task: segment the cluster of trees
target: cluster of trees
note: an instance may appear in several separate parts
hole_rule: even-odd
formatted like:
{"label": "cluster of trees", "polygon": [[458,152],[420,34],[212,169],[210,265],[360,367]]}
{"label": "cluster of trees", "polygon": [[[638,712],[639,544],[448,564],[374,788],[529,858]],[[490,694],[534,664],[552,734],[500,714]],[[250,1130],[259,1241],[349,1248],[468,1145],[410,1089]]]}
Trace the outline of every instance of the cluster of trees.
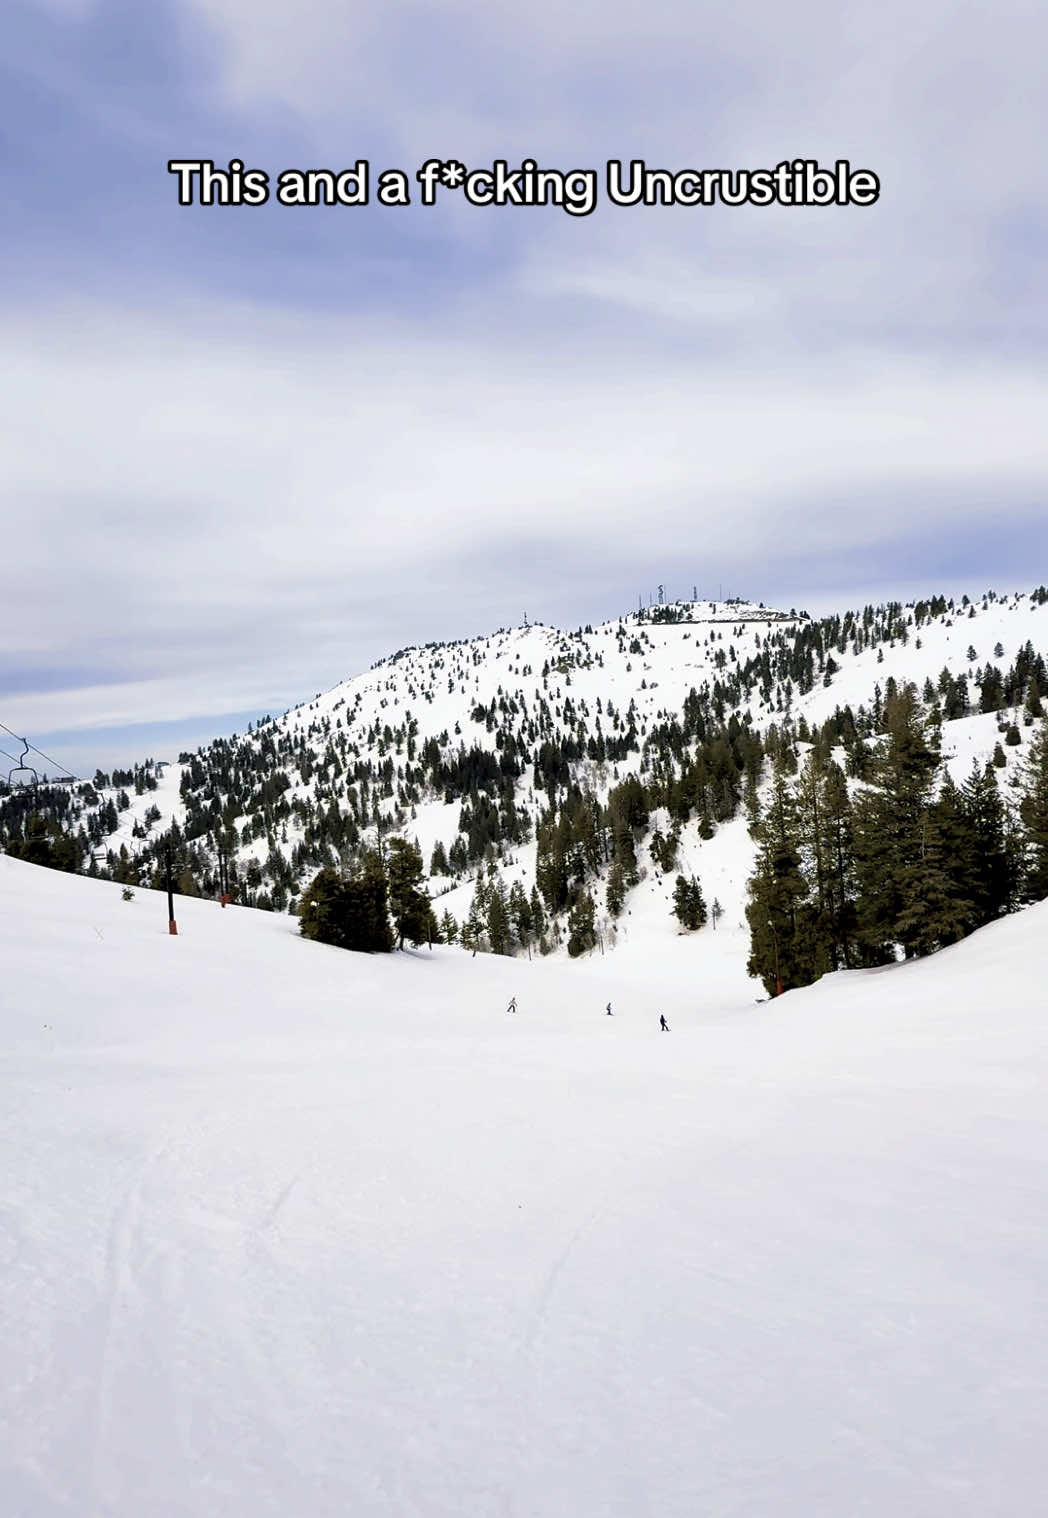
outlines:
{"label": "cluster of trees", "polygon": [[83,837],[64,831],[60,823],[53,818],[47,819],[37,811],[27,817],[21,836],[9,838],[5,850],[8,855],[28,862],[71,873],[79,873],[86,853]]}
{"label": "cluster of trees", "polygon": [[771,993],[807,984],[830,970],[877,965],[934,952],[1022,904],[1048,895],[1048,724],[1042,723],[1030,746],[1021,782],[1017,814],[1001,798],[994,765],[976,766],[962,787],[955,786],[942,766],[938,709],[925,710],[913,685],[891,690],[882,707],[879,735],[864,754],[863,782],[851,797],[844,772],[830,759],[826,740],[820,736],[794,780],[786,763],[776,763],[771,801],[750,827],[758,848],[756,869],[749,883],[750,969]]}
{"label": "cluster of trees", "polygon": [[[508,888],[495,866],[491,864],[486,871],[479,871],[468,913],[458,932],[458,940],[465,949],[507,956],[518,951],[548,953],[555,940],[550,935],[550,924],[539,893],[535,887],[527,894],[518,880]],[[454,941],[454,934],[449,930],[446,916],[442,923],[446,941]]]}
{"label": "cluster of trees", "polygon": [[[536,885],[550,914],[574,913],[583,893],[590,894],[594,878],[606,871],[606,907],[612,919],[620,916],[628,890],[640,881],[638,850],[654,811],[665,808],[672,824],[667,834],[655,828],[649,846],[653,863],[665,874],[674,868],[682,825],[697,816],[700,838],[712,838],[716,824],[732,819],[747,798],[755,798],[766,750],[774,755],[783,740],[775,729],[765,741],[735,714],[720,725],[711,714],[711,697],[693,691],[685,701],[682,719],[665,719],[646,737],[643,753],[644,778],[633,774],[611,788],[603,805],[593,791],[573,786],[554,799],[536,826]],[[578,939],[588,936],[589,908],[581,902]]]}
{"label": "cluster of trees", "polygon": [[348,949],[370,952],[389,952],[408,941],[415,946],[442,941],[443,935],[423,886],[423,860],[418,845],[399,838],[389,840],[384,855],[374,848],[361,850],[346,874],[327,867],[317,874],[305,892],[299,905],[300,931],[304,937]]}

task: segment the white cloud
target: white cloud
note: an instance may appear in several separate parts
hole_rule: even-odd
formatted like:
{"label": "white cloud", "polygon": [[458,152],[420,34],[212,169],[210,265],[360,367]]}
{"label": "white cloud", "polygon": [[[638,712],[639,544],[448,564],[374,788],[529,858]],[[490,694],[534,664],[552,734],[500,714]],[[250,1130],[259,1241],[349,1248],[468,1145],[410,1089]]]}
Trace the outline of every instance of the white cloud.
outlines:
{"label": "white cloud", "polygon": [[785,8],[774,0],[743,0],[729,7],[696,7],[693,0],[592,0],[567,6],[559,0],[536,0],[525,9],[494,8],[485,0],[453,0],[436,9],[361,0],[349,13],[341,0],[316,0],[307,8],[290,8],[281,0],[182,0],[185,15],[206,23],[220,43],[227,86],[240,102],[281,101],[325,131],[337,120],[378,120],[401,147],[423,155],[434,149],[433,130],[456,123],[483,152],[494,153],[507,132],[541,149],[607,155],[609,126],[624,141],[678,155],[683,163],[730,149],[738,161],[842,149],[851,157],[890,153],[896,174],[908,163],[953,165],[948,181],[956,192],[1014,181],[1041,167],[1038,141],[1020,129],[1044,109],[1039,62],[1048,23],[1036,0],[1004,0],[992,7],[958,9],[952,0],[929,0],[917,8],[901,0],[861,8],[814,0]]}
{"label": "white cloud", "polygon": [[389,150],[409,170],[426,156],[456,153],[474,167],[531,154],[550,167],[602,167],[609,156],[636,156],[669,168],[759,166],[803,155],[828,163],[841,155],[882,175],[882,200],[870,210],[615,209],[604,203],[584,222],[553,211],[473,211],[455,202],[440,215],[462,243],[480,243],[501,216],[513,263],[525,283],[584,293],[658,319],[737,321],[745,339],[767,322],[771,337],[826,345],[895,327],[920,346],[929,334],[940,344],[1032,340],[1048,321],[1038,304],[1018,310],[1008,274],[1009,258],[1022,253],[1011,224],[1016,212],[1043,204],[1045,173],[1042,149],[1048,118],[1040,61],[1048,44],[1048,12],[1030,0],[959,10],[950,0],[857,7],[816,0],[788,7],[769,0],[696,8],[692,0],[565,4],[545,0],[515,11],[468,0],[428,9],[364,0],[349,13],[340,0],[322,0],[298,11],[274,0],[182,0],[184,16],[205,24],[217,43],[225,87],[241,108],[290,107],[315,142],[318,158],[351,162],[359,151]]}
{"label": "white cloud", "polygon": [[[434,307],[412,318],[397,309],[408,263],[383,283],[352,265],[370,315],[309,314],[290,280],[280,308],[180,299],[138,308],[47,303],[1,313],[0,436],[9,555],[0,578],[10,656],[119,667],[123,679],[90,690],[23,698],[15,724],[38,731],[283,705],[407,641],[472,632],[558,598],[589,618],[602,575],[658,563],[789,565],[790,599],[802,599],[805,555],[849,585],[889,582],[909,542],[970,532],[994,510],[1000,542],[1029,526],[1048,485],[1048,383],[1039,360],[1044,304],[1019,304],[1009,270],[1024,254],[1010,219],[1040,202],[1045,106],[1040,74],[1048,32],[1043,6],[1020,0],[959,12],[951,0],[875,6],[739,4],[715,10],[676,0],[632,4],[539,0],[521,12],[465,0],[431,8],[322,0],[298,9],[269,0],[179,0],[195,49],[203,22],[219,48],[221,85],[246,124],[290,110],[324,164],[380,152],[407,167],[432,154],[456,153],[474,165],[531,154],[553,167],[597,167],[623,153],[672,167],[752,166],[790,156],[847,157],[882,174],[882,201],[869,211],[600,210],[582,221],[553,210],[412,209],[470,256],[436,268]],[[259,256],[280,258],[260,233]]]}
{"label": "white cloud", "polygon": [[[675,352],[657,357],[623,339],[613,357],[575,352],[571,332],[541,352],[432,325],[427,333],[327,317],[294,322],[265,310],[199,310],[158,318],[111,310],[66,311],[49,320],[7,313],[0,433],[15,546],[0,581],[11,655],[118,654],[136,684],[7,704],[27,730],[48,710],[47,728],[153,719],[271,704],[274,692],[307,693],[333,665],[344,675],[406,620],[396,606],[434,607],[449,595],[460,616],[523,597],[522,555],[544,552],[551,569],[598,559],[723,562],[832,553],[855,566],[887,553],[914,531],[960,532],[996,501],[1017,523],[1048,482],[1048,380],[1038,367],[977,361],[951,367],[859,349],[827,375],[815,361],[767,371]],[[483,584],[469,583],[477,564],[485,564]]]}

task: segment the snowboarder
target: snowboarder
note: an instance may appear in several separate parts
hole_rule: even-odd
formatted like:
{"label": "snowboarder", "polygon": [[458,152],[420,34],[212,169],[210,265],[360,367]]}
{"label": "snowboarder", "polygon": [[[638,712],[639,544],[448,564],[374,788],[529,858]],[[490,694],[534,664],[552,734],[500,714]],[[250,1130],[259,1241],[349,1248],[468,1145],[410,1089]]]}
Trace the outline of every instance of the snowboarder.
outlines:
{"label": "snowboarder", "polygon": [[665,1018],[665,1016],[660,1014],[660,1031],[670,1031],[669,1026]]}
{"label": "snowboarder", "polygon": [[506,1010],[510,1013],[516,1013],[517,1007],[516,998],[512,997]]}
{"label": "snowboarder", "polygon": [[608,1002],[606,1010],[606,1015],[610,1016],[612,1015],[611,1004],[612,1003]]}

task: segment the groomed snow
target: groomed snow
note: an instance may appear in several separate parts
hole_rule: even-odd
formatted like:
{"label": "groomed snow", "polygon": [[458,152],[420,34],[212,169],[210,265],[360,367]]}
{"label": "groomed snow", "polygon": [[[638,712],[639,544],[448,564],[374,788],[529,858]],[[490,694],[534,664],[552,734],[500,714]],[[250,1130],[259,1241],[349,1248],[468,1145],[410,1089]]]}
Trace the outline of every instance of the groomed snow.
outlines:
{"label": "groomed snow", "polygon": [[1048,1117],[1044,966],[1048,903],[1008,920],[925,962],[841,976],[759,1006],[743,982],[699,982],[686,954],[627,952],[577,965],[470,957],[449,949],[368,959],[300,941],[289,918],[179,899],[179,937],[168,937],[163,896],[56,874],[0,856],[0,1512],[7,1518],[371,1518],[603,1518],[1032,1515],[1042,1507],[1048,1395]]}

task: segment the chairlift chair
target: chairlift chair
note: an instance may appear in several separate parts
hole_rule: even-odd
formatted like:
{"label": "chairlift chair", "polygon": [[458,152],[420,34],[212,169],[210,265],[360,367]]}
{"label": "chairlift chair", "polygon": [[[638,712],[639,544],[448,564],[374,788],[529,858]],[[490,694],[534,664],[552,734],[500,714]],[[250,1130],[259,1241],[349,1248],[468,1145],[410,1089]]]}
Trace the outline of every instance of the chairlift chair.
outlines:
{"label": "chairlift chair", "polygon": [[32,767],[24,763],[30,752],[30,746],[26,738],[22,739],[24,747],[19,763],[8,772],[7,785],[13,788],[31,788],[39,785],[39,777],[37,771]]}

